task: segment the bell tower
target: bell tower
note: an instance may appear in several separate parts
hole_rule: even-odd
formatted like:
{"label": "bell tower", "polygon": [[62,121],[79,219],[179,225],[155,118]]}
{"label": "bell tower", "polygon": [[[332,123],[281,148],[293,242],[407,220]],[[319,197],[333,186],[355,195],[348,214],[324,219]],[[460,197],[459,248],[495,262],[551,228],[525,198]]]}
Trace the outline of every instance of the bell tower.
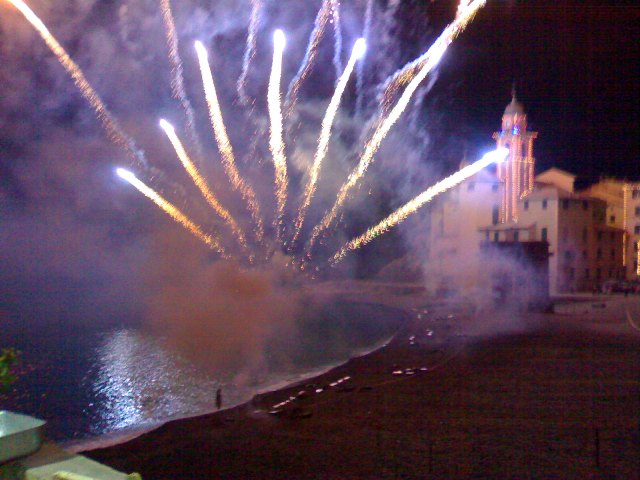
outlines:
{"label": "bell tower", "polygon": [[516,221],[518,217],[517,202],[531,192],[533,188],[535,158],[533,156],[533,141],[537,136],[537,132],[527,131],[527,118],[521,103],[516,100],[515,87],[512,91],[512,99],[505,109],[502,119],[501,131],[493,134],[498,147],[504,147],[509,149],[509,155],[505,161],[497,165],[497,175],[504,185],[500,208],[500,219],[501,223]]}

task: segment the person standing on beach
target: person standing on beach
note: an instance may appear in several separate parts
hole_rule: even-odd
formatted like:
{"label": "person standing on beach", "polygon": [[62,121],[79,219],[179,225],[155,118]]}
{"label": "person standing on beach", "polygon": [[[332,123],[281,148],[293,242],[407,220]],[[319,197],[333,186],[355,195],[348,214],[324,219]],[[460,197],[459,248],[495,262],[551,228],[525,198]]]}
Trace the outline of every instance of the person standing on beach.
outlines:
{"label": "person standing on beach", "polygon": [[222,407],[222,399],[221,388],[218,388],[216,392],[215,402],[218,410]]}

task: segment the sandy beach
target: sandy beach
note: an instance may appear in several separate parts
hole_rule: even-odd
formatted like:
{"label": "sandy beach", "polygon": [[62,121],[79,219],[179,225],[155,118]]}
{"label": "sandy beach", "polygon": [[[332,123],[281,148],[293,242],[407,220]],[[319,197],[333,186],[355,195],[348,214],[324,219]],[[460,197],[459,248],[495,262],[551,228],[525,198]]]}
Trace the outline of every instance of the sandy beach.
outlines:
{"label": "sandy beach", "polygon": [[126,443],[83,454],[125,472],[139,471],[145,479],[277,478],[519,478],[637,478],[640,473],[640,331],[633,327],[635,314],[640,311],[640,298],[568,299],[555,314],[534,314],[505,310],[479,312],[460,303],[427,305],[417,296],[386,297],[386,304],[403,305],[412,318],[388,345],[368,355],[354,359],[322,375],[284,389],[260,395],[245,405],[213,414],[171,422]]}

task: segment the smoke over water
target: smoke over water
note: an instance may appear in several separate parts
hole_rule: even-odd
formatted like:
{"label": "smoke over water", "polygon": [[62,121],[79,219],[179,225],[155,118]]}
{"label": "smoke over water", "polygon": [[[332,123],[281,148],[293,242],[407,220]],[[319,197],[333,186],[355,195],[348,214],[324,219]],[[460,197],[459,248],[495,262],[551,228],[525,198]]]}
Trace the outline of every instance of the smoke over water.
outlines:
{"label": "smoke over water", "polygon": [[[366,175],[351,189],[333,223],[319,239],[310,263],[302,263],[310,234],[334,203],[340,187],[357,165],[362,151],[380,120],[381,84],[405,62],[403,44],[390,33],[403,27],[395,19],[407,15],[399,1],[388,2],[386,10],[374,1],[216,1],[205,7],[199,1],[79,1],[54,4],[34,0],[29,3],[81,71],[102,103],[94,103],[107,111],[126,135],[128,153],[109,141],[93,111],[53,55],[10,1],[0,1],[0,75],[4,94],[0,97],[1,201],[8,214],[0,216],[0,278],[9,291],[0,301],[2,319],[13,325],[48,326],[55,311],[56,333],[61,336],[70,324],[96,330],[122,324],[162,338],[166,345],[221,382],[250,383],[266,373],[304,365],[309,368],[345,358],[355,348],[366,348],[391,332],[372,321],[369,329],[347,308],[316,304],[303,291],[317,277],[372,274],[413,247],[424,234],[424,223],[417,219],[370,246],[361,259],[353,254],[337,269],[329,271],[327,261],[344,244],[428,187],[443,171],[430,157],[423,99],[436,77],[433,71],[374,155]],[[295,218],[310,176],[323,119],[338,78],[338,68],[346,65],[352,47],[366,30],[369,48],[359,76],[346,85],[312,199],[297,242],[292,242]],[[295,109],[282,122],[284,175],[282,200],[274,197],[274,162],[269,147],[269,104],[284,100],[288,86],[300,71],[306,72],[296,89]],[[197,39],[205,47],[240,181],[228,182],[231,153],[222,151],[219,132],[213,133],[194,43]],[[137,178],[184,216],[181,222],[234,260],[224,261],[114,174],[117,167],[133,170],[123,178]],[[223,209],[211,209],[179,162],[190,154]],[[266,100],[272,74],[273,32],[279,27],[286,33],[279,85],[272,85],[272,103]],[[160,117],[171,122],[184,146],[184,156],[176,153],[157,125]],[[423,31],[410,40],[425,52],[434,36]],[[256,226],[256,214],[261,216],[265,236]],[[419,20],[427,25],[426,9]],[[254,197],[260,208],[247,204]],[[312,34],[322,23],[322,34]]]}

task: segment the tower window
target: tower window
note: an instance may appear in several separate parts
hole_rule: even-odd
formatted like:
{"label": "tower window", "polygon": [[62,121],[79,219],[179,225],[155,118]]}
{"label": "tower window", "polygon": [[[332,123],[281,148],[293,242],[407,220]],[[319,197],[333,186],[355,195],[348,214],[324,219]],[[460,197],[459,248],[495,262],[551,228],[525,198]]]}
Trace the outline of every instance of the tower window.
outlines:
{"label": "tower window", "polygon": [[518,242],[519,240],[519,231],[515,231],[513,236],[513,240],[514,242]]}
{"label": "tower window", "polygon": [[529,201],[527,200],[525,200],[523,204],[523,206],[524,210],[528,210],[529,208]]}
{"label": "tower window", "polygon": [[542,202],[542,209],[546,210],[547,209],[548,201],[547,199],[543,199]]}
{"label": "tower window", "polygon": [[562,202],[562,208],[566,210],[567,209],[569,208],[569,200],[567,199],[563,199]]}
{"label": "tower window", "polygon": [[632,198],[635,199],[640,198],[640,189],[633,189],[632,194]]}
{"label": "tower window", "polygon": [[586,268],[585,271],[585,279],[589,279],[590,277],[590,272],[589,268]]}
{"label": "tower window", "polygon": [[494,242],[498,242],[499,240],[499,232],[494,232]]}
{"label": "tower window", "polygon": [[634,229],[634,234],[638,235],[639,233],[640,235],[640,225],[636,225]]}
{"label": "tower window", "polygon": [[542,228],[541,231],[541,241],[547,241],[548,233],[548,229],[546,228]]}
{"label": "tower window", "polygon": [[497,225],[499,222],[499,207],[498,205],[494,205],[492,209],[492,223],[493,225]]}
{"label": "tower window", "polygon": [[635,207],[635,216],[640,216],[640,205],[639,207]]}
{"label": "tower window", "polygon": [[614,224],[616,220],[616,216],[615,215],[611,215],[609,219],[610,223],[613,224]]}

